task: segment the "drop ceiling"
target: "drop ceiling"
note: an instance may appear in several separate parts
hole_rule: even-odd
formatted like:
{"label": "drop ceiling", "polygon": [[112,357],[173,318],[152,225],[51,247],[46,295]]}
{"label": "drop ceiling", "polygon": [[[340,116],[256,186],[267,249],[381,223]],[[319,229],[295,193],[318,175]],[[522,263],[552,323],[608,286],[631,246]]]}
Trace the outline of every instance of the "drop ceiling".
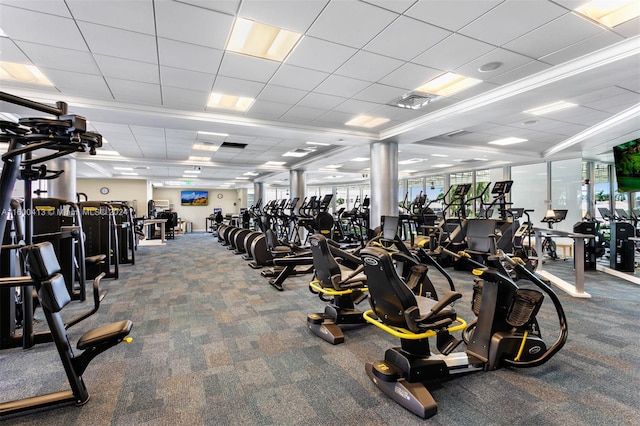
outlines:
{"label": "drop ceiling", "polygon": [[[183,0],[89,1],[77,0],[0,0],[0,60],[36,65],[53,83],[52,87],[0,81],[1,91],[46,103],[67,102],[71,113],[84,115],[107,142],[102,149],[119,155],[76,156],[78,178],[132,178],[113,168],[131,167],[137,178],[183,186],[248,187],[254,181],[280,185],[292,169],[307,170],[307,183],[361,181],[370,163],[351,159],[369,156],[369,144],[390,140],[399,144],[399,160],[421,160],[398,166],[402,176],[428,175],[573,157],[611,161],[611,147],[640,136],[640,21],[639,17],[610,29],[572,11],[585,1],[502,0],[372,0],[368,1],[322,0]],[[236,16],[302,33],[301,39],[283,63],[224,51]],[[483,80],[479,85],[414,110],[399,108],[392,103],[427,81],[448,71]],[[245,113],[206,107],[211,91],[256,98],[253,106]],[[544,116],[533,116],[522,111],[560,100],[572,102],[579,106]],[[344,125],[360,114],[390,119],[372,130]],[[0,111],[21,116],[40,115],[2,101]],[[508,137],[525,138],[525,143],[497,147],[487,142]],[[194,143],[216,146],[216,152],[193,151]],[[200,168],[197,177],[183,178],[184,171]],[[609,121],[626,113],[631,115],[614,126]],[[488,73],[481,70],[496,61],[502,65]],[[189,160],[192,155],[209,155],[209,161]],[[303,157],[282,156],[290,152],[309,152]],[[278,166],[265,165],[269,161],[286,163]],[[570,146],[553,151],[562,142]]]}

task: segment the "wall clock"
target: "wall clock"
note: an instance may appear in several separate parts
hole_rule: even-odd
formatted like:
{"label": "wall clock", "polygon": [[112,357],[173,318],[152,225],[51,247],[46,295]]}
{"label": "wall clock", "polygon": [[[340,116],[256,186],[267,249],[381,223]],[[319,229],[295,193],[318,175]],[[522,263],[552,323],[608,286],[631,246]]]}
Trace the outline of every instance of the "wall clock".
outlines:
{"label": "wall clock", "polygon": [[107,187],[104,187],[100,188],[100,193],[104,195],[107,195],[109,192],[109,188]]}
{"label": "wall clock", "polygon": [[222,199],[223,198],[223,194],[219,193],[218,192],[217,197],[218,199]]}

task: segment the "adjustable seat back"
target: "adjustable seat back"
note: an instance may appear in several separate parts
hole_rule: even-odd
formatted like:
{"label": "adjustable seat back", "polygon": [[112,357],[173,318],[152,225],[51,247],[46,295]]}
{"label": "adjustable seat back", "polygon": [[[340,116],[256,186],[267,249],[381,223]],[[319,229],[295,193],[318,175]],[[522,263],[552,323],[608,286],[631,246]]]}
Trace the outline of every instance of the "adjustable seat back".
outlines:
{"label": "adjustable seat back", "polygon": [[390,253],[383,249],[375,247],[367,247],[361,251],[370,297],[370,302],[373,310],[380,320],[390,325],[409,329],[405,316],[405,311],[410,308],[419,306],[415,296],[398,274],[394,266]]}
{"label": "adjustable seat back", "polygon": [[341,270],[339,265],[330,250],[326,237],[320,234],[314,234],[309,237],[309,244],[312,252],[313,262],[316,278],[322,287],[333,288],[331,276],[336,276],[341,277]]}

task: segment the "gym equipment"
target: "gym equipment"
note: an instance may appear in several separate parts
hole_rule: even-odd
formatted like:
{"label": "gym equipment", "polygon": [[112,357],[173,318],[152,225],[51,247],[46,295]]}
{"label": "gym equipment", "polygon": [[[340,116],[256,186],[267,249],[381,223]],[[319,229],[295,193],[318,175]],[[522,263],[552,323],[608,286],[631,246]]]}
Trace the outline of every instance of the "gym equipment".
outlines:
{"label": "gym equipment", "polygon": [[[322,313],[309,314],[307,318],[307,326],[312,332],[326,341],[334,345],[344,342],[344,335],[339,325],[346,324],[365,324],[361,311],[356,309],[355,305],[366,299],[366,277],[362,272],[363,268],[358,257],[330,245],[326,237],[320,234],[313,234],[309,238],[315,275],[314,280],[309,283],[310,292],[320,295],[321,300],[330,302]],[[350,268],[337,263],[336,256],[340,258],[351,262]]]}
{"label": "gym equipment", "polygon": [[[31,278],[37,290],[45,317],[62,363],[71,389],[27,398],[20,400],[0,403],[0,415],[5,416],[27,411],[66,403],[85,404],[89,399],[89,393],[82,379],[82,375],[94,357],[123,341],[130,343],[133,339],[127,338],[132,328],[133,324],[129,319],[104,325],[85,332],[78,340],[76,348],[84,352],[79,355],[74,355],[60,312],[71,300],[53,247],[49,241],[22,248]],[[25,280],[23,276],[18,281]]]}
{"label": "gym equipment", "polygon": [[103,201],[85,201],[78,204],[82,215],[83,230],[86,236],[85,243],[85,248],[87,256],[93,256],[102,254],[107,255],[103,262],[94,264],[87,268],[87,278],[92,279],[104,271],[106,278],[119,279],[119,248],[117,226],[114,209],[111,204]]}
{"label": "gym equipment", "polygon": [[629,237],[635,237],[635,230],[632,224],[624,222],[610,222],[610,267],[618,271],[627,272],[633,272],[635,266],[634,262],[635,250],[634,242],[629,240]]}
{"label": "gym equipment", "polygon": [[135,264],[136,236],[134,222],[134,209],[125,201],[108,201],[114,211],[117,232],[118,248],[118,264]]}
{"label": "gym equipment", "polygon": [[[595,236],[592,238],[586,238],[584,244],[584,253],[585,257],[584,262],[584,270],[596,270],[596,259],[605,254],[605,249],[602,245],[601,239],[599,235],[598,227],[599,223],[595,221],[584,221],[578,222],[573,226],[573,232],[578,234],[591,235]],[[574,261],[574,267],[575,265],[575,259]]]}
{"label": "gym equipment", "polygon": [[[102,146],[102,135],[86,131],[86,118],[76,115],[67,114],[67,103],[59,102],[54,107],[15,96],[0,91],[0,101],[4,101],[51,115],[56,118],[21,118],[18,123],[5,121],[0,121],[0,141],[9,144],[8,150],[2,155],[3,166],[0,178],[0,235],[4,237],[8,218],[11,213],[11,198],[16,180],[20,177],[24,182],[24,208],[32,212],[32,180],[56,178],[62,171],[52,172],[48,170],[44,163],[50,160],[70,154],[77,154],[88,151],[92,155],[96,155],[96,149]],[[33,312],[33,297],[22,297],[23,327],[23,348],[29,348],[36,343],[37,337],[33,330],[32,316]],[[24,243],[28,245],[32,244],[33,230],[32,214],[25,215]],[[32,295],[33,285],[26,280],[18,278],[19,284],[7,287],[22,287],[22,295]],[[17,269],[3,263],[0,267],[0,276],[6,276],[13,273],[19,273]],[[33,153],[44,149],[43,154],[34,158]],[[1,306],[5,306],[6,301],[2,300]],[[3,246],[1,252],[6,250]]]}
{"label": "gym equipment", "polygon": [[[387,349],[384,360],[366,364],[365,371],[376,386],[403,407],[420,417],[427,418],[437,414],[437,405],[425,383],[448,379],[457,374],[493,370],[503,366],[520,367],[533,367],[543,364],[562,348],[567,339],[567,323],[560,301],[550,287],[520,263],[506,256],[502,259],[534,284],[538,289],[519,288],[511,279],[492,268],[475,269],[473,273],[477,276],[472,303],[473,312],[478,318],[468,326],[449,305],[461,297],[460,293],[449,290],[439,302],[415,296],[398,274],[389,253],[381,248],[367,247],[361,251],[370,297],[371,310],[364,312],[364,319],[388,333],[400,338],[402,346]],[[560,331],[556,340],[549,347],[542,339],[536,316],[545,295],[553,302],[558,319]],[[463,338],[467,346],[466,352],[452,352],[461,342],[450,334],[464,329]],[[431,353],[428,338],[436,336],[438,354]]]}
{"label": "gym equipment", "polygon": [[[557,260],[559,259],[556,248],[556,244],[551,235],[545,235],[541,245],[541,253],[547,256],[553,260]],[[553,215],[547,215],[540,221],[547,223],[549,229],[552,230],[553,228],[553,224],[558,223],[566,219],[567,214],[568,210],[558,210],[552,209]]]}

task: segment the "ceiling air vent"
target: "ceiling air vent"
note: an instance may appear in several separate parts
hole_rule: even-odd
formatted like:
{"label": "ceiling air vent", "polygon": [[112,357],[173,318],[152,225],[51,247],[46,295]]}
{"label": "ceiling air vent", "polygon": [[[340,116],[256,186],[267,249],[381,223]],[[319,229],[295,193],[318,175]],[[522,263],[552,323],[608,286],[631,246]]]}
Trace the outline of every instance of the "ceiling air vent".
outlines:
{"label": "ceiling air vent", "polygon": [[409,92],[393,103],[397,107],[408,109],[417,110],[430,103],[433,102],[439,98],[438,96],[429,94],[414,92]]}
{"label": "ceiling air vent", "polygon": [[247,145],[247,144],[231,142],[223,142],[221,146],[221,148],[241,149],[244,149]]}
{"label": "ceiling air vent", "polygon": [[471,134],[471,132],[464,130],[459,130],[452,132],[445,135],[445,136],[450,137],[458,137],[467,135]]}

